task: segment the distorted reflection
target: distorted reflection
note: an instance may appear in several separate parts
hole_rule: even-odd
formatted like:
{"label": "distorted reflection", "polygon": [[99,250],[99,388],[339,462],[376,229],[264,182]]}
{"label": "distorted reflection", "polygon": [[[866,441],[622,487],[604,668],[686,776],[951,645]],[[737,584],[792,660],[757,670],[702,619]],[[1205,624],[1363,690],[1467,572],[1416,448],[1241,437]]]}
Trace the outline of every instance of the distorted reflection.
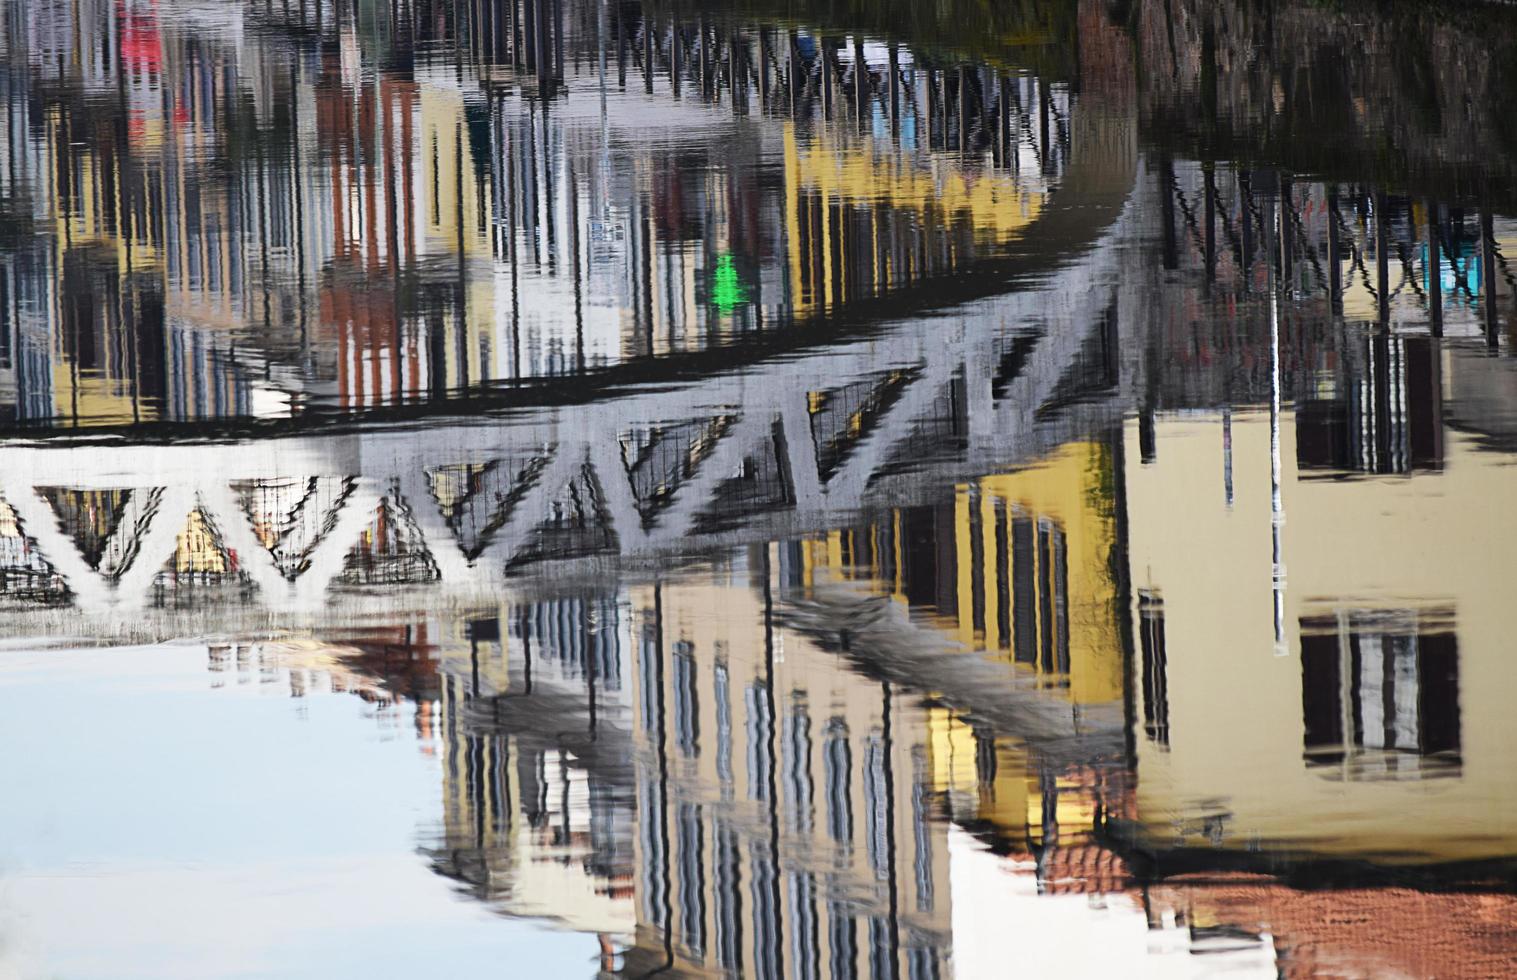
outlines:
{"label": "distorted reflection", "polygon": [[[363,788],[302,781],[326,820],[399,869],[388,887],[311,856],[300,826],[258,888],[330,894],[332,942],[387,951],[365,964],[285,938],[282,972],[380,974],[439,953],[387,917],[435,924],[459,973],[568,938],[583,970],[603,975],[932,978],[1030,973],[1493,976],[1516,973],[1515,674],[1505,656],[1517,615],[1504,593],[1517,481],[1517,166],[1504,135],[1513,13],[1205,0],[837,4],[366,0],[17,0],[0,16],[0,702],[27,749],[16,806],[2,807],[1,969],[93,975],[103,962],[195,952],[188,975],[238,974],[282,948],[278,932],[219,953],[138,919],[110,889],[163,890],[155,860],[207,869],[207,903],[244,903],[248,860],[178,824],[215,798],[271,828],[290,818],[284,796],[222,785],[226,761],[192,753],[215,718],[289,749],[279,763],[300,774],[368,772]],[[120,839],[38,829],[82,806],[45,779],[100,760],[43,728],[80,728],[151,696],[155,723],[106,738],[146,786],[183,779]],[[73,906],[98,910],[83,940],[62,928]]]}

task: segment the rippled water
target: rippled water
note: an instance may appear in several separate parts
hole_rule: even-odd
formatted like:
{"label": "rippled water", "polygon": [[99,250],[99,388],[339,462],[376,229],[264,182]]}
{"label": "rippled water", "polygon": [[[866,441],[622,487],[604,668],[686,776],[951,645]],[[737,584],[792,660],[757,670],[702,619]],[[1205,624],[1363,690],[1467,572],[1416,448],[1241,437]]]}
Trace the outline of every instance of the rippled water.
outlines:
{"label": "rippled water", "polygon": [[1502,976],[1517,973],[1517,790],[1508,503],[1517,491],[1517,167],[1510,141],[1512,12],[1503,7],[1165,0],[832,4],[409,0],[13,0],[0,8],[0,730],[0,976],[456,976],[465,974],[932,978],[1031,975]]}

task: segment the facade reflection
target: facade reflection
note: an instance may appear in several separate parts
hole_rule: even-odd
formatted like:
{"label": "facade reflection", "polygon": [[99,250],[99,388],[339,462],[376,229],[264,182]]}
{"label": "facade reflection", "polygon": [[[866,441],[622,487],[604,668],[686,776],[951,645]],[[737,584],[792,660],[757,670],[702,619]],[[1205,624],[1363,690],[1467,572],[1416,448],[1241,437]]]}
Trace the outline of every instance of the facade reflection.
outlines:
{"label": "facade reflection", "polygon": [[[563,36],[595,37],[592,11],[510,5],[517,26],[502,37],[495,10],[430,3],[378,30],[345,4],[313,3],[283,15],[252,7],[180,20],[151,3],[37,4],[37,19],[9,23],[7,210],[32,231],[29,247],[6,254],[7,414],[13,422],[56,421],[90,425],[288,416],[313,408],[344,411],[438,400],[514,381],[605,369],[639,359],[705,350],[833,315],[850,305],[948,274],[1016,239],[1052,193],[1081,134],[1067,86],[1028,76],[938,68],[903,50],[751,25],[721,32],[664,24],[635,7],[617,7],[618,62],[611,70],[576,51],[564,68]],[[695,128],[723,143],[720,156],[678,134]],[[449,48],[468,60],[462,76]]]}
{"label": "facade reflection", "polygon": [[[1361,962],[1382,970],[1514,973],[1513,951],[1491,936],[1512,908],[1507,639],[1517,628],[1501,595],[1516,428],[1508,159],[1446,143],[1374,155],[1369,103],[1306,99],[1284,53],[1237,72],[1246,37],[1342,24],[1315,7],[1270,27],[1240,7],[1226,23],[1194,4],[1068,4],[1022,14],[1039,32],[966,39],[936,18],[916,45],[843,8],[804,28],[756,3],[709,15],[635,3],[181,5],[83,0],[1,10],[6,112],[0,158],[0,594],[10,635],[209,636],[212,683],[288,683],[292,696],[349,691],[415,731],[438,762],[437,817],[417,830],[420,856],[474,903],[592,935],[603,974],[931,977],[996,969],[1021,921],[1109,937],[1085,955],[1152,955],[1165,971],[1202,952],[1273,975]],[[1268,137],[1270,119],[1322,125],[1325,112],[1352,127],[1320,157]],[[1487,112],[1490,87],[1456,72],[1439,83]],[[1339,87],[1417,99],[1352,67]],[[1477,62],[1488,49],[1442,25]]]}
{"label": "facade reflection", "polygon": [[[1153,461],[1142,462],[1136,420],[1116,442],[1072,445],[1030,467],[957,488],[944,502],[807,539],[734,552],[718,566],[653,578],[633,574],[613,593],[571,592],[396,634],[378,661],[355,633],[335,657],[392,695],[415,699],[444,759],[443,829],[427,850],[436,869],[505,913],[548,918],[604,937],[607,970],[939,976],[976,942],[954,910],[962,895],[1017,908],[998,867],[1026,876],[1039,900],[1092,894],[1114,915],[1140,916],[1161,950],[1223,952],[1243,966],[1290,954],[1400,957],[1370,935],[1324,929],[1305,912],[1310,900],[1258,872],[1363,883],[1343,895],[1380,915],[1414,915],[1427,893],[1385,886],[1378,872],[1489,888],[1513,847],[1500,826],[1477,821],[1506,790],[1499,776],[1500,683],[1497,625],[1484,626],[1482,573],[1396,557],[1440,551],[1412,537],[1345,561],[1342,539],[1360,534],[1331,495],[1351,495],[1368,522],[1388,506],[1428,506],[1407,481],[1500,478],[1501,457],[1454,438],[1446,469],[1383,480],[1328,481],[1287,468],[1290,656],[1272,655],[1269,556],[1257,543],[1269,525],[1267,418],[1255,413],[1231,417],[1235,493],[1229,501],[1221,466],[1201,467],[1192,455],[1221,453],[1215,416],[1162,418]],[[908,644],[940,636],[939,671],[970,657],[1081,730],[1100,726],[1103,707],[1127,712],[1130,744],[1089,742],[1071,757],[1036,719],[1008,724],[936,676],[895,660],[860,611],[879,601],[905,611]],[[1252,537],[1256,566],[1197,565],[1189,535]],[[1439,947],[1476,972],[1506,955],[1474,938]],[[826,628],[790,612],[823,604],[849,613]],[[1248,704],[1279,724],[1241,728],[1229,720]],[[1467,506],[1470,492],[1447,486],[1452,515]],[[1458,597],[1407,608],[1408,594]],[[1032,546],[1013,547],[1024,514]],[[1434,576],[1441,592],[1396,575]],[[1185,525],[1164,518],[1182,499]],[[1429,526],[1446,536],[1453,516]],[[983,846],[1003,864],[982,865]]]}
{"label": "facade reflection", "polygon": [[726,971],[775,976],[863,975],[866,971],[933,976],[946,964],[950,929],[944,844],[916,785],[927,764],[927,733],[918,713],[900,709],[895,692],[806,647],[804,639],[774,628],[771,585],[738,581],[729,586],[657,586],[641,638],[637,746],[640,897],[637,945],[627,956],[632,972],[666,963],[684,972]]}
{"label": "facade reflection", "polygon": [[[1241,849],[1261,839],[1309,850],[1420,861],[1465,861],[1498,858],[1511,852],[1507,832],[1471,800],[1502,799],[1513,791],[1496,767],[1475,763],[1471,732],[1498,738],[1504,722],[1482,705],[1506,683],[1480,666],[1505,637],[1504,605],[1486,583],[1501,547],[1482,509],[1502,495],[1508,469],[1502,456],[1481,449],[1473,436],[1445,428],[1442,466],[1389,477],[1323,479],[1314,468],[1293,465],[1303,435],[1300,417],[1284,416],[1279,432],[1284,468],[1281,482],[1284,650],[1273,650],[1270,553],[1258,547],[1271,526],[1269,419],[1257,412],[1228,422],[1233,493],[1225,485],[1223,425],[1180,416],[1159,424],[1156,459],[1129,471],[1130,557],[1139,598],[1135,613],[1141,638],[1141,684],[1135,692],[1148,737],[1137,740],[1140,800],[1149,794],[1156,813],[1189,809],[1202,800],[1226,800],[1213,815],[1217,840]],[[1225,750],[1216,739],[1224,713],[1247,704],[1281,724],[1232,729]],[[1175,847],[1197,846],[1197,827],[1168,829],[1149,824],[1144,829]],[[1437,811],[1452,829],[1447,834],[1410,831],[1409,813]],[[1203,538],[1208,548],[1255,559],[1197,563]],[[1427,792],[1390,789],[1406,781],[1430,783]],[[1255,782],[1259,770],[1275,758],[1279,768]],[[1184,521],[1171,518],[1177,498],[1183,501]],[[1240,756],[1253,760],[1247,775],[1235,763]],[[1126,436],[1132,449],[1140,438],[1133,426]],[[1186,734],[1187,717],[1201,729]]]}

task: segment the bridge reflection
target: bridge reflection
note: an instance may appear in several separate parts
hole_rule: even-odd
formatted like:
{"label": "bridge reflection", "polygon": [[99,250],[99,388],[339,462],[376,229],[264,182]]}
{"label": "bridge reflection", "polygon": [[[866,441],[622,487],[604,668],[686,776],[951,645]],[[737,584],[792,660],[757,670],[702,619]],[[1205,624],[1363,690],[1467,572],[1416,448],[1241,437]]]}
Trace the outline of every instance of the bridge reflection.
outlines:
{"label": "bridge reflection", "polygon": [[[346,4],[253,5],[202,38],[132,3],[41,6],[47,17],[6,20],[7,140],[0,170],[6,241],[0,252],[0,387],[15,406],[0,452],[0,592],[8,634],[140,639],[207,635],[215,677],[277,676],[298,696],[339,688],[407,713],[440,763],[441,824],[422,831],[424,859],[489,908],[601,934],[605,971],[933,976],[997,950],[1017,902],[1080,893],[1128,910],[1172,952],[1224,950],[1256,966],[1320,940],[1373,948],[1381,922],[1427,915],[1427,895],[1386,882],[1469,888],[1489,915],[1511,911],[1510,684],[1503,651],[1517,626],[1503,594],[1513,444],[1510,223],[1493,204],[1363,173],[1315,178],[1139,137],[1135,39],[1093,5],[1082,5],[1079,79],[768,21],[688,20],[628,4],[412,4],[413,15],[371,23]],[[1368,927],[1323,923],[1319,902],[1259,873],[1312,883],[1348,881]],[[1513,972],[1464,922],[1461,964],[1476,976]],[[1268,905],[1275,933],[1244,913]]]}
{"label": "bridge reflection", "polygon": [[[927,975],[976,960],[1000,928],[971,911],[1080,894],[1140,921],[1147,953],[1221,950],[1238,963],[1270,963],[1281,949],[1379,950],[1377,933],[1313,921],[1324,892],[1292,890],[1258,872],[1338,887],[1355,908],[1410,918],[1430,900],[1408,882],[1472,889],[1494,908],[1509,908],[1511,833],[1483,802],[1517,793],[1498,756],[1510,690],[1500,655],[1513,624],[1497,580],[1462,546],[1475,536],[1510,543],[1471,503],[1501,497],[1512,467],[1466,434],[1446,432],[1444,471],[1413,470],[1388,480],[1322,479],[1307,467],[1285,467],[1282,497],[1290,513],[1287,657],[1271,656],[1268,417],[1240,412],[1224,444],[1217,415],[1161,415],[1152,459],[1143,459],[1139,421],[914,506],[877,511],[824,533],[721,551],[704,564],[533,582],[466,609],[390,613],[385,630],[363,610],[337,605],[316,630],[319,656],[266,638],[214,662],[286,670],[297,694],[334,683],[407,709],[443,761],[443,826],[422,836],[432,866],[502,914],[543,917],[604,936],[606,971],[866,972]],[[1509,960],[1478,937],[1479,917],[1459,926],[1450,957],[1472,973]],[[1382,512],[1417,510],[1424,518],[1400,539],[1373,534]],[[1286,460],[1297,458],[1302,418],[1288,412],[1280,434]],[[1241,727],[1236,720],[1259,712],[1280,724]]]}
{"label": "bridge reflection", "polygon": [[[663,33],[639,20],[617,68],[561,55],[562,36],[589,36],[579,8],[514,23],[504,63],[483,9],[451,22],[420,16],[375,34],[318,4],[271,34],[184,34],[148,6],[54,10],[46,31],[12,30],[10,84],[46,96],[15,119],[7,188],[51,233],[5,255],[15,421],[37,437],[127,438],[112,447],[13,442],[3,493],[31,584],[84,612],[257,603],[272,610],[319,609],[329,593],[399,586],[478,592],[537,562],[658,553],[664,541],[753,539],[755,523],[805,529],[915,475],[914,448],[952,431],[964,466],[1055,445],[1076,413],[1034,420],[1024,409],[1115,385],[1115,338],[1099,318],[1113,253],[1075,253],[1111,233],[1134,174],[1131,126],[1120,109],[1025,73],[940,66],[908,49],[834,40],[765,28]],[[125,74],[125,136],[81,138],[112,77]],[[521,404],[538,406],[485,427],[472,415]],[[680,133],[730,138],[719,160]],[[910,318],[948,309],[936,336],[923,336]],[[229,77],[260,85],[250,116]],[[605,385],[610,399],[542,408]],[[469,84],[437,54],[469,54]],[[643,93],[620,77],[628,65],[646,72]],[[386,424],[423,412],[426,432]],[[1106,353],[1094,376],[1084,361],[1092,343]],[[371,424],[343,430],[330,422],[356,413]],[[516,386],[532,379],[565,379],[549,389]]]}
{"label": "bridge reflection", "polygon": [[[50,231],[4,253],[5,381],[16,391],[16,421],[43,425],[6,443],[7,595],[109,618],[124,610],[253,604],[282,615],[317,612],[333,594],[384,602],[397,585],[435,596],[482,594],[527,569],[773,539],[838,526],[863,509],[903,505],[1111,428],[1125,410],[1140,415],[1140,457],[1152,459],[1154,416],[1165,408],[1300,401],[1303,465],[1390,473],[1438,466],[1444,379],[1437,338],[1472,336],[1501,352],[1508,220],[1390,191],[1135,152],[1131,92],[1111,77],[1133,52],[1092,14],[1081,91],[1022,72],[953,63],[905,48],[753,24],[683,25],[618,9],[615,67],[598,59],[611,28],[578,6],[502,25],[476,7],[457,19],[398,21],[375,33],[323,6],[296,8],[275,32],[196,38],[131,3],[92,19],[58,6],[29,28],[11,20],[7,84],[39,98],[18,101],[4,170],[8,201]],[[124,99],[125,132],[88,134],[87,120],[101,98]],[[251,117],[230,111],[243,90],[218,86],[225,73],[261,87]],[[1319,326],[1325,319],[1395,331],[1366,342]],[[1460,360],[1464,391],[1498,384],[1475,359]],[[1510,424],[1465,413],[1461,420],[1500,444]],[[720,161],[681,132],[730,135]],[[1007,621],[982,600],[975,629]],[[561,379],[528,391],[501,380]],[[1283,304],[1273,343],[1268,303]],[[170,371],[170,352],[198,365]]]}

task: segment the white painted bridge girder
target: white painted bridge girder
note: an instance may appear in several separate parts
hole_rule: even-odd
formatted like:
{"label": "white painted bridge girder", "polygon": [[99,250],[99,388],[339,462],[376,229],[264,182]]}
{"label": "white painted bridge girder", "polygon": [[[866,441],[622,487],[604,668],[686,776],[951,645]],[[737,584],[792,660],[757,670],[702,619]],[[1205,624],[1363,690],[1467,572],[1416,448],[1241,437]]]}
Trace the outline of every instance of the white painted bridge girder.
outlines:
{"label": "white painted bridge girder", "polygon": [[[438,572],[435,587],[445,592],[481,592],[497,588],[565,486],[588,466],[594,473],[621,557],[648,560],[701,546],[696,517],[757,447],[771,445],[779,422],[794,503],[777,516],[755,517],[722,541],[767,540],[777,534],[816,532],[845,523],[870,501],[872,480],[958,374],[964,376],[970,462],[1027,459],[1051,441],[1040,436],[1036,409],[1047,402],[1118,293],[1114,250],[1100,243],[1044,281],[921,320],[886,322],[870,338],[766,360],[740,369],[578,404],[547,407],[482,418],[435,418],[423,424],[381,426],[202,444],[71,444],[69,440],[0,443],[0,492],[39,553],[65,581],[79,612],[122,616],[154,602],[153,582],[175,553],[177,538],[194,509],[205,515],[269,612],[314,610],[324,605],[345,560],[386,494],[400,496]],[[351,479],[354,485],[298,575],[289,580],[259,541],[232,487],[238,481],[305,480],[319,476]],[[547,456],[544,468],[479,555],[468,557],[452,533],[429,486],[429,469],[532,455]],[[90,567],[38,487],[82,489],[161,488],[151,516],[114,532],[136,534],[135,557],[114,580]],[[621,441],[632,430],[730,416],[730,424],[646,528],[626,470]],[[830,391],[900,369],[914,376],[824,480],[812,439],[809,393]],[[1036,337],[1020,371],[992,400],[996,341],[1020,333]],[[1121,234],[1125,214],[1105,237]]]}

